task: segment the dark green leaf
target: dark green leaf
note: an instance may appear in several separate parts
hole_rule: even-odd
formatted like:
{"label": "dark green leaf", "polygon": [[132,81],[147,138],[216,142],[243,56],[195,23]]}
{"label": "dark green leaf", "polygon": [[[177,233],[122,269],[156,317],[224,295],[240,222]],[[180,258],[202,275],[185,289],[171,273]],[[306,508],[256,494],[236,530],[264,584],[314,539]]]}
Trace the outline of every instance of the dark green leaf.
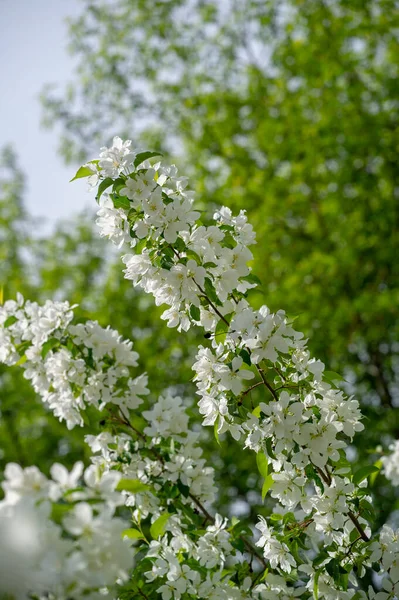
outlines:
{"label": "dark green leaf", "polygon": [[198,322],[200,321],[200,309],[196,306],[192,304],[190,307],[190,314],[193,319],[194,320]]}
{"label": "dark green leaf", "polygon": [[252,364],[249,352],[245,349],[244,348],[240,351],[239,355],[243,360],[245,364],[246,364],[249,366],[253,365]]}
{"label": "dark green leaf", "polygon": [[352,481],[353,481],[354,485],[358,485],[360,483],[365,479],[371,474],[374,473],[379,472],[380,469],[375,465],[370,465],[361,468],[357,471],[354,473]]}
{"label": "dark green leaf", "polygon": [[219,306],[223,306],[219,299],[216,292],[215,288],[212,282],[209,278],[205,278],[204,286],[207,297],[215,304]]}
{"label": "dark green leaf", "polygon": [[272,440],[271,438],[267,438],[265,444],[266,442],[266,447],[267,453],[269,457],[275,460],[276,458],[275,454],[274,453],[272,444]]}
{"label": "dark green leaf", "polygon": [[141,165],[144,161],[154,157],[161,156],[163,155],[159,152],[156,152],[146,151],[137,154],[134,161],[134,165],[136,168]]}
{"label": "dark green leaf", "polygon": [[113,184],[114,180],[111,178],[106,178],[99,184],[98,189],[96,196],[96,200],[99,201],[100,198],[105,190]]}

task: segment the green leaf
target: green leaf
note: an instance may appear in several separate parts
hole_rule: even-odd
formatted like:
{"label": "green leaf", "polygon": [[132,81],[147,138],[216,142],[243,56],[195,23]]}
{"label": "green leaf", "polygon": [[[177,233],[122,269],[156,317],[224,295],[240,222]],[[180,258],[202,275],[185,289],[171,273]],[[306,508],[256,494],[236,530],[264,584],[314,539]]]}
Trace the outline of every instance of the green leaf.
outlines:
{"label": "green leaf", "polygon": [[164,513],[151,525],[150,529],[150,533],[153,539],[157,539],[164,534],[166,527],[166,525],[172,514],[168,513]]}
{"label": "green leaf", "polygon": [[218,426],[219,422],[219,418],[217,418],[214,424],[214,435],[217,442],[220,447],[221,445],[219,438]]}
{"label": "green leaf", "polygon": [[374,520],[375,518],[375,510],[373,505],[365,499],[363,497],[360,502],[359,507],[361,513],[364,518],[368,520]]}
{"label": "green leaf", "polygon": [[7,328],[11,326],[19,320],[13,315],[9,317],[8,317],[4,323],[3,326],[5,328]]}
{"label": "green leaf", "polygon": [[322,571],[317,571],[314,578],[313,591],[313,596],[314,600],[318,600],[318,582],[321,572]]}
{"label": "green leaf", "polygon": [[51,519],[57,523],[57,524],[61,524],[62,520],[66,514],[74,508],[74,506],[71,502],[71,504],[52,504],[51,511]]}
{"label": "green leaf", "polygon": [[345,381],[343,377],[339,374],[334,372],[335,371],[324,371],[323,374],[323,378],[329,383],[333,385],[335,385],[340,382]]}
{"label": "green leaf", "polygon": [[205,278],[204,284],[205,292],[208,298],[215,304],[221,306],[222,304],[219,299],[217,295],[216,290],[212,282],[209,278]]}
{"label": "green leaf", "polygon": [[370,486],[373,486],[377,477],[379,472],[383,465],[382,460],[377,460],[374,464],[374,466],[379,470],[377,471],[376,471],[370,475],[369,482]]}
{"label": "green leaf", "polygon": [[184,241],[181,237],[178,236],[175,243],[174,242],[174,247],[176,250],[176,251],[180,253],[186,251],[186,245]]}
{"label": "green leaf", "polygon": [[221,342],[223,343],[225,339],[227,333],[229,329],[229,325],[228,321],[227,323],[222,319],[220,319],[217,324],[215,330],[215,336],[216,340],[219,344]]}
{"label": "green leaf", "polygon": [[238,517],[233,516],[231,520],[231,524],[232,524],[230,528],[231,529],[232,529],[237,525],[240,523],[240,519],[236,518]]}
{"label": "green leaf", "polygon": [[116,487],[116,491],[128,491],[132,493],[138,493],[146,491],[151,491],[151,487],[137,479],[128,479],[122,478],[118,483]]}
{"label": "green leaf", "polygon": [[330,559],[330,555],[326,551],[322,551],[313,561],[313,567],[315,568],[321,565],[326,559]]}
{"label": "green leaf", "polygon": [[104,191],[113,184],[114,180],[109,177],[105,179],[99,184],[98,189],[96,196],[96,201],[98,202]]}
{"label": "green leaf", "polygon": [[113,202],[115,208],[121,208],[127,210],[131,209],[131,204],[128,198],[124,196],[120,196],[116,194],[113,193],[110,195]]}
{"label": "green leaf", "polygon": [[226,232],[224,237],[221,243],[223,246],[231,249],[235,248],[237,244],[236,241],[232,235],[228,232]]}
{"label": "green leaf", "polygon": [[324,494],[324,486],[323,482],[315,469],[312,464],[308,464],[305,468],[305,473],[306,475],[309,479],[314,481]]}
{"label": "green leaf", "polygon": [[252,412],[252,414],[258,418],[259,418],[261,413],[261,409],[259,405],[257,406],[256,406]]}
{"label": "green leaf", "polygon": [[282,520],[284,516],[278,513],[273,513],[270,515],[270,519],[271,521],[275,521],[277,522]]}
{"label": "green leaf", "polygon": [[373,473],[378,473],[380,469],[375,465],[370,465],[361,468],[357,471],[354,473],[352,481],[353,481],[354,485],[357,485],[367,478],[367,477]]}
{"label": "green leaf", "polygon": [[190,308],[190,314],[194,321],[200,322],[200,310],[197,306],[193,305],[191,305]]}
{"label": "green leaf", "polygon": [[95,172],[91,169],[89,167],[83,166],[78,169],[78,170],[75,175],[70,181],[71,182],[78,179],[88,177],[94,174]]}
{"label": "green leaf", "polygon": [[190,487],[186,485],[183,484],[180,479],[178,479],[177,484],[177,486],[180,492],[183,496],[187,498],[189,495],[190,491]]}
{"label": "green leaf", "polygon": [[57,338],[51,338],[45,342],[42,347],[41,356],[44,360],[45,359],[48,353],[53,349],[61,344],[60,340]]}
{"label": "green leaf", "polygon": [[200,257],[196,252],[189,248],[187,248],[186,251],[186,256],[188,259],[192,259],[199,265],[201,265],[201,259]]}
{"label": "green leaf", "polygon": [[80,413],[84,423],[87,427],[91,427],[90,418],[89,420],[89,415],[88,415],[86,410],[81,410]]}
{"label": "green leaf", "polygon": [[258,452],[256,455],[256,459],[257,465],[259,472],[264,479],[266,479],[268,475],[268,460],[266,455],[262,452]]}
{"label": "green leaf", "polygon": [[273,459],[276,459],[276,457],[273,450],[272,444],[272,440],[271,438],[267,438],[266,441],[266,448],[268,456]]}
{"label": "green leaf", "polygon": [[272,474],[269,474],[265,479],[262,488],[262,502],[263,502],[268,492],[272,486],[274,482],[272,476]]}
{"label": "green leaf", "polygon": [[248,274],[239,278],[241,281],[245,281],[251,284],[261,285],[262,284],[260,279],[255,275],[252,273]]}
{"label": "green leaf", "polygon": [[16,345],[16,349],[19,355],[22,357],[25,353],[28,348],[31,347],[32,343],[32,342],[28,340],[26,341],[25,341],[20,344]]}
{"label": "green leaf", "polygon": [[245,349],[244,348],[240,351],[239,355],[243,360],[246,365],[250,366],[252,365],[251,358],[249,352]]}
{"label": "green leaf", "polygon": [[138,530],[133,528],[125,529],[122,533],[122,537],[127,537],[130,539],[145,539],[141,531]]}
{"label": "green leaf", "polygon": [[150,159],[151,158],[159,156],[164,156],[159,152],[143,151],[145,152],[138,153],[134,161],[134,165],[136,168],[142,163],[146,160]]}

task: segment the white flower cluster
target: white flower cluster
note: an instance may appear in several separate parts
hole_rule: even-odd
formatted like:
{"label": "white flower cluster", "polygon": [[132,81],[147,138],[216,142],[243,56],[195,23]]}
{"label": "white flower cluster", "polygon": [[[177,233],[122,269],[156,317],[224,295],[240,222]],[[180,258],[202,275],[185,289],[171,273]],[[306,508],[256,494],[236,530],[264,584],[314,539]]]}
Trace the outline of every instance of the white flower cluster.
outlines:
{"label": "white flower cluster", "polygon": [[[210,345],[199,348],[194,367],[204,424],[214,426],[216,435],[227,431],[246,448],[256,452],[265,496],[269,490],[276,501],[272,514],[259,516],[257,543],[252,542],[250,529],[209,512],[217,495],[213,469],[204,462],[198,434],[190,430],[183,400],[166,393],[153,404],[146,402],[139,419],[134,412],[148,393],[146,376],[131,377],[139,355],[117,333],[94,322],[72,325],[73,310],[67,303],[47,303],[42,307],[19,298],[0,307],[0,361],[22,366],[36,391],[68,428],[81,423],[87,406],[105,409],[105,431],[85,437],[92,450],[92,465],[84,472],[79,462],[70,473],[60,465],[53,466],[49,480],[33,466],[24,470],[13,464],[6,469],[5,498],[0,504],[0,533],[11,549],[0,554],[1,593],[26,598],[28,594],[54,599],[81,597],[97,600],[117,590],[117,596],[184,600],[189,597],[213,600],[310,600],[395,600],[399,589],[399,534],[385,525],[379,537],[372,538],[367,519],[372,515],[372,500],[367,489],[368,469],[353,473],[344,453],[347,445],[362,425],[358,401],[346,397],[336,385],[337,374],[325,372],[323,363],[310,357],[306,342],[281,310],[274,315],[264,306],[255,311],[249,304],[248,291],[258,283],[248,267],[254,235],[243,211],[235,218],[226,207],[217,212],[209,228],[198,221],[186,178],[178,177],[176,168],[145,162],[153,153],[131,153],[131,143],[115,138],[112,148],[102,148],[99,160],[90,162],[91,184],[98,184],[100,207],[98,223],[102,234],[124,249],[125,276],[154,296],[156,303],[168,306],[163,315],[170,327],[186,330],[193,325],[203,326]],[[360,582],[370,568],[376,571],[382,584],[365,592]],[[114,515],[119,510],[131,515],[125,523]]]}
{"label": "white flower cluster", "polygon": [[[15,364],[22,364],[25,377],[31,381],[34,389],[59,419],[65,421],[70,430],[76,425],[83,425],[82,411],[88,406],[93,406],[100,410],[107,404],[111,403],[125,409],[137,408],[142,402],[142,397],[148,394],[146,373],[132,378],[129,368],[138,366],[138,353],[132,350],[132,342],[123,340],[115,330],[100,327],[97,322],[88,321],[84,324],[70,325],[73,318],[73,308],[66,302],[54,302],[48,301],[42,306],[30,301],[25,302],[20,293],[16,301],[8,300],[0,308],[0,362],[10,365]],[[123,385],[117,384],[123,381]]]}
{"label": "white flower cluster", "polygon": [[399,530],[393,531],[389,526],[384,525],[382,529],[378,540],[374,541],[371,545],[370,549],[372,553],[370,558],[371,562],[378,562],[381,566],[381,574],[385,574],[382,581],[382,585],[383,591],[376,593],[369,589],[369,596],[370,600],[390,600],[399,597]]}
{"label": "white flower cluster", "polygon": [[114,515],[115,505],[123,501],[121,494],[114,491],[120,476],[117,472],[101,477],[91,467],[83,474],[86,486],[82,486],[83,465],[78,463],[70,473],[60,464],[53,465],[50,480],[35,467],[22,468],[18,465],[11,463],[6,466],[4,486],[5,497],[0,503],[0,596],[9,594],[16,599],[28,598],[32,594],[45,598],[87,597],[92,600],[102,597],[112,597],[112,590],[117,580],[125,581],[133,565],[133,553],[126,540],[122,540],[122,533],[127,524]]}
{"label": "white flower cluster", "polygon": [[[118,582],[122,585],[136,551],[126,546],[131,538],[144,544],[145,555],[153,564],[152,570],[148,572],[148,560],[143,575],[146,585],[153,585],[164,600],[192,589],[189,585],[199,585],[198,597],[223,599],[247,597],[224,576],[220,581],[221,568],[228,560],[237,561],[225,520],[218,515],[214,519],[206,508],[215,498],[214,470],[207,466],[198,443],[199,434],[190,430],[182,399],[166,393],[141,414],[146,423],[141,433],[129,421],[130,395],[136,395],[131,385],[126,387],[129,366],[136,366],[138,354],[131,350],[132,342],[122,341],[118,333],[90,321],[76,325],[72,323],[73,312],[67,304],[58,305],[48,302],[41,307],[18,296],[18,302],[8,301],[2,308],[2,330],[7,338],[7,364],[19,363],[24,368],[34,359],[35,377],[29,376],[35,389],[47,400],[50,365],[65,350],[80,349],[83,364],[82,373],[107,373],[107,388],[101,390],[101,402],[115,408],[110,416],[113,429],[119,425],[123,431],[116,435],[109,432],[85,436],[93,452],[92,464],[83,474],[83,464],[78,462],[70,473],[61,465],[54,464],[49,480],[35,467],[22,468],[13,464],[7,466],[3,486],[6,496],[0,507],[0,514],[4,516],[0,528],[13,551],[3,558],[8,573],[4,580],[4,591],[25,599],[28,593],[53,595],[61,599],[71,591],[76,598],[85,593],[91,600],[104,593]],[[67,369],[52,370],[51,386],[58,391],[61,387],[59,380],[71,382],[72,366]],[[89,398],[92,381],[89,374],[79,381],[81,398]],[[131,510],[131,521],[122,521],[113,515],[116,508],[123,505]],[[37,319],[28,319],[33,313],[47,322],[45,334],[37,336]],[[8,569],[9,561],[13,564],[23,563],[22,575],[18,579],[15,569]],[[207,525],[201,535],[190,536],[191,530],[199,531],[205,518]],[[29,531],[33,536],[39,527],[42,531],[32,547]],[[143,531],[143,521],[153,540],[149,543]],[[45,373],[42,387],[37,384],[38,373]],[[28,358],[25,362],[20,360],[21,348],[20,343]],[[75,407],[75,397],[71,395],[65,402]],[[126,539],[122,541],[121,533],[126,530]],[[19,523],[27,527],[20,530]]]}
{"label": "white flower cluster", "polygon": [[[98,162],[100,212],[97,222],[102,234],[124,249],[125,277],[155,297],[156,304],[168,306],[162,316],[170,326],[187,331],[193,324],[202,326],[210,340],[209,347],[200,347],[194,367],[204,425],[214,425],[217,433],[228,431],[245,446],[263,456],[265,485],[280,505],[281,519],[261,520],[258,526],[262,534],[259,544],[271,566],[288,575],[299,570],[307,576],[287,592],[279,580],[261,583],[267,598],[272,589],[275,598],[298,596],[298,589],[318,589],[318,598],[352,598],[356,592],[357,578],[352,574],[353,593],[347,590],[347,579],[333,570],[336,560],[348,565],[348,558],[363,554],[364,564],[371,532],[361,510],[369,511],[371,499],[363,490],[366,480],[356,489],[344,450],[356,432],[363,430],[358,402],[345,396],[335,385],[336,375],[324,372],[324,364],[310,357],[303,335],[295,331],[283,311],[273,314],[264,306],[255,311],[250,305],[247,292],[258,283],[247,264],[253,257],[248,247],[256,240],[243,210],[236,218],[227,207],[219,210],[208,227],[197,221],[199,215],[193,208],[193,193],[187,190],[187,179],[178,175],[175,167],[165,167],[158,163],[152,166],[146,160],[151,152],[138,155],[109,179]],[[326,546],[329,553],[323,562],[317,557],[313,564],[303,551],[307,546],[321,549]],[[264,399],[254,408],[250,400],[254,388],[262,388]],[[302,551],[292,554],[285,540],[297,537]],[[122,142],[115,137],[113,147],[108,150],[110,158]],[[195,583],[187,577],[187,591]]]}

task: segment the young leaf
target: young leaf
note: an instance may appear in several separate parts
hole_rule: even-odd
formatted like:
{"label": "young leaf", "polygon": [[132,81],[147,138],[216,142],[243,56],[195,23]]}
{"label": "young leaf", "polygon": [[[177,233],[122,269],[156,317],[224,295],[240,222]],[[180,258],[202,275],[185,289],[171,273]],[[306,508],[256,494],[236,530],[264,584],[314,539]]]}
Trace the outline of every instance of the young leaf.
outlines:
{"label": "young leaf", "polygon": [[138,493],[151,490],[150,486],[144,483],[137,479],[128,479],[122,478],[118,483],[116,487],[116,491],[128,491],[132,493]]}
{"label": "young leaf", "polygon": [[252,414],[258,418],[259,418],[261,413],[261,409],[259,405],[257,406],[256,406],[252,412]]}
{"label": "young leaf", "polygon": [[221,446],[219,438],[218,426],[219,422],[219,418],[217,418],[214,425],[214,435],[217,442],[219,446]]}
{"label": "young leaf", "polygon": [[223,343],[225,339],[226,334],[229,328],[229,325],[224,320],[220,319],[217,324],[215,330],[215,337],[217,342],[219,343]]}
{"label": "young leaf", "polygon": [[5,321],[3,325],[4,328],[8,328],[9,327],[18,321],[18,319],[13,315],[9,317],[8,317]]}
{"label": "young leaf", "polygon": [[380,468],[375,465],[370,465],[361,468],[357,471],[354,473],[352,481],[353,481],[354,485],[358,485],[360,483],[370,475],[373,473],[379,472]]}
{"label": "young leaf", "polygon": [[150,533],[153,539],[157,539],[164,534],[166,527],[166,525],[171,515],[170,513],[164,513],[151,525],[150,529]]}
{"label": "young leaf", "polygon": [[86,166],[81,166],[78,170],[75,175],[70,181],[71,182],[78,179],[88,177],[94,174],[93,170]]}
{"label": "young leaf", "polygon": [[143,533],[138,530],[133,528],[128,528],[130,529],[125,529],[122,533],[122,537],[127,537],[130,539],[144,539]]}
{"label": "young leaf", "polygon": [[262,452],[258,452],[256,455],[256,459],[257,465],[259,472],[264,479],[266,479],[268,475],[268,460],[266,455]]}
{"label": "young leaf", "polygon": [[267,493],[270,489],[272,487],[274,480],[273,482],[272,474],[269,474],[265,479],[262,488],[262,502],[263,502],[265,498]]}
{"label": "young leaf", "polygon": [[318,600],[318,582],[321,572],[322,571],[317,571],[319,572],[316,572],[314,577],[313,592],[313,596],[314,600]]}

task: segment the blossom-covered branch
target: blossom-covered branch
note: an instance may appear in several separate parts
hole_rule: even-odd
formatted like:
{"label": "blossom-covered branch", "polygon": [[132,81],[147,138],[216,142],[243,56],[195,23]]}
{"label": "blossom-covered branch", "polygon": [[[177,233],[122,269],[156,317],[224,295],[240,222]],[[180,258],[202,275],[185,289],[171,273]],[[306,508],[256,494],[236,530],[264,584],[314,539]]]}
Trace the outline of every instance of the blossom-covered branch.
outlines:
{"label": "blossom-covered branch", "polygon": [[[203,327],[211,343],[206,347],[200,347],[194,367],[204,425],[214,425],[217,435],[226,431],[258,454],[260,469],[265,478],[263,495],[269,490],[279,504],[279,513],[257,524],[262,534],[259,543],[267,559],[300,588],[302,573],[306,573],[305,588],[317,597],[351,598],[360,593],[357,578],[362,577],[370,563],[370,529],[367,521],[372,515],[371,499],[366,489],[367,477],[374,469],[352,473],[344,451],[356,432],[363,429],[358,401],[346,397],[336,385],[337,375],[325,371],[323,363],[311,357],[302,334],[295,331],[282,310],[273,315],[265,305],[257,311],[250,306],[248,292],[258,284],[248,264],[253,259],[249,248],[256,238],[243,210],[235,217],[227,207],[217,211],[210,225],[203,225],[193,205],[194,193],[188,189],[187,178],[178,176],[176,168],[148,162],[156,153],[132,153],[131,142],[114,138],[113,147],[101,149],[100,158],[82,167],[77,176],[89,176],[92,186],[98,185],[97,199],[101,204],[97,221],[101,235],[109,238],[122,249],[125,277],[154,296],[156,304],[168,306],[162,316],[170,326],[186,331],[193,325]],[[248,391],[256,386],[265,388],[264,400],[254,407],[248,402]]]}
{"label": "blossom-covered branch", "polygon": [[[181,398],[166,393],[138,415],[137,408],[143,401],[137,394],[146,395],[150,391],[142,384],[137,388],[136,380],[147,382],[145,375],[130,378],[130,368],[137,366],[138,354],[132,350],[132,343],[122,339],[117,332],[93,322],[74,324],[72,308],[67,303],[47,302],[43,307],[19,297],[17,301],[9,300],[0,308],[1,359],[6,363],[21,366],[43,400],[60,420],[66,420],[68,428],[81,423],[88,406],[93,405],[102,411],[101,421],[107,428],[99,435],[87,435],[86,440],[93,452],[92,464],[82,477],[83,465],[77,464],[70,475],[61,465],[53,465],[50,481],[33,466],[23,470],[17,465],[7,465],[4,487],[7,496],[0,505],[5,531],[11,542],[18,534],[18,522],[23,517],[32,528],[41,527],[50,534],[38,540],[41,550],[33,548],[19,584],[25,593],[65,595],[70,590],[78,597],[89,592],[93,599],[104,585],[110,595],[119,581],[119,593],[161,594],[164,600],[190,592],[201,598],[211,598],[217,589],[220,598],[243,598],[254,583],[249,566],[254,559],[264,569],[266,562],[251,540],[244,536],[238,521],[230,524],[218,514],[212,516],[216,490],[213,469],[207,466],[198,443],[199,434],[191,431]],[[61,545],[59,555],[50,548],[54,540],[73,534],[77,538],[68,545]],[[25,561],[23,549],[17,544],[11,561]],[[113,513],[123,505],[131,517],[123,521]],[[228,561],[237,567],[222,576],[221,569]],[[106,533],[110,529],[116,532],[117,541]],[[103,529],[105,538],[101,544],[97,538]],[[9,575],[7,591],[14,591]],[[117,560],[122,550],[124,561]],[[79,574],[86,568],[85,578]],[[244,554],[251,560],[244,563]],[[230,581],[234,573],[237,581]]]}

